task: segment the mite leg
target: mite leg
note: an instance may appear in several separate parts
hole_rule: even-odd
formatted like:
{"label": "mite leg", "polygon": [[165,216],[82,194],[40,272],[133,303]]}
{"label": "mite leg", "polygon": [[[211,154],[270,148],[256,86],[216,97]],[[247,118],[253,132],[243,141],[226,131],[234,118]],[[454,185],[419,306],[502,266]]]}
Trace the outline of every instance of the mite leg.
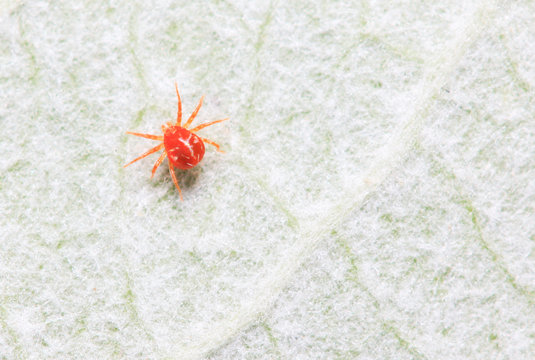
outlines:
{"label": "mite leg", "polygon": [[163,141],[163,136],[160,136],[148,134],[136,133],[128,131],[125,133],[137,136],[154,140]]}
{"label": "mite leg", "polygon": [[151,149],[144,153],[140,156],[127,164],[123,166],[124,168],[137,161],[153,153],[158,151],[164,147],[164,143],[162,143],[157,146]]}
{"label": "mite leg", "polygon": [[163,152],[156,162],[152,170],[152,172],[151,179],[152,179],[157,169],[163,161],[165,159],[166,155],[166,151],[164,150]]}
{"label": "mite leg", "polygon": [[199,103],[196,108],[187,121],[183,127],[187,129],[188,127],[192,122],[196,116],[202,105],[204,97],[204,94],[201,98]]}
{"label": "mite leg", "polygon": [[200,139],[204,142],[209,144],[215,147],[218,152],[224,153],[224,151],[220,150],[220,146],[216,143],[212,141],[205,138],[200,137]]}
{"label": "mite leg", "polygon": [[202,124],[190,130],[191,132],[195,132],[200,130],[211,125],[224,121],[229,120],[229,118],[225,118],[225,119],[218,120],[207,123]]}
{"label": "mite leg", "polygon": [[178,100],[178,104],[177,117],[176,125],[181,126],[182,114],[182,109],[181,100],[176,81],[175,83],[175,87]]}
{"label": "mite leg", "polygon": [[169,166],[169,171],[175,185],[178,190],[181,202],[182,201],[183,201],[181,190],[178,184],[178,183],[175,172],[174,171],[174,167],[171,162],[171,161],[168,162]]}

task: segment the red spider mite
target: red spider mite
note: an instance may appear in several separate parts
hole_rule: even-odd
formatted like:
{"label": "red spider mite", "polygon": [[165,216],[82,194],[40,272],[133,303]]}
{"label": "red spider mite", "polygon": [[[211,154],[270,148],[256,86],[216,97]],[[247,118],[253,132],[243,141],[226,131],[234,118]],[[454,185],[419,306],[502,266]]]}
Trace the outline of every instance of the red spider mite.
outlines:
{"label": "red spider mite", "polygon": [[180,200],[183,200],[181,191],[174,170],[175,167],[181,169],[189,169],[195,167],[203,158],[205,151],[204,143],[210,144],[216,147],[217,151],[223,153],[218,144],[205,138],[198,136],[196,132],[208,126],[227,120],[228,118],[222,119],[199,125],[191,129],[188,128],[201,108],[204,96],[200,99],[199,103],[185,124],[181,126],[182,116],[182,105],[177,85],[175,82],[175,87],[178,100],[178,107],[176,125],[169,122],[161,126],[163,134],[162,136],[148,134],[136,133],[128,131],[125,133],[162,142],[160,144],[152,148],[124,166],[124,168],[143,158],[164,148],[163,152],[156,162],[152,170],[151,180],[159,166],[167,156],[169,159],[169,171],[180,196]]}

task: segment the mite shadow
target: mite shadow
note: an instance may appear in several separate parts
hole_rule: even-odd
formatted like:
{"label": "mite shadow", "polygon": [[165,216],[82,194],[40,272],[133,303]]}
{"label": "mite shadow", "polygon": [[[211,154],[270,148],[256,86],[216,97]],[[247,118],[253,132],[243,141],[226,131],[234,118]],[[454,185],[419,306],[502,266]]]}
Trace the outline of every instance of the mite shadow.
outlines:
{"label": "mite shadow", "polygon": [[[183,193],[194,187],[203,171],[201,165],[194,168],[187,170],[174,169],[178,183]],[[165,167],[167,171],[162,171],[159,169],[152,182],[153,186],[161,186],[168,187],[168,192],[172,193],[176,192],[178,196],[178,191],[174,185],[168,169],[166,164],[162,162],[162,167]]]}
{"label": "mite shadow", "polygon": [[[176,169],[175,171],[179,185],[183,191],[192,188],[196,183],[198,179],[202,172],[202,167],[196,167],[189,170],[184,170]],[[171,182],[175,191],[177,190]]]}

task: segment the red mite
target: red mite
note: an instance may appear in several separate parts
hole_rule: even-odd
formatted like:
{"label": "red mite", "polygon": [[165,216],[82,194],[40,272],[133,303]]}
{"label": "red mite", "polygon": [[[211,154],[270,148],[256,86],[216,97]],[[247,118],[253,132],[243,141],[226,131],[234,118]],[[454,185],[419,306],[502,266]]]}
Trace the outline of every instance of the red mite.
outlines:
{"label": "red mite", "polygon": [[164,148],[163,152],[156,162],[152,170],[151,180],[154,175],[158,167],[162,163],[166,156],[169,157],[169,171],[182,201],[182,194],[174,170],[175,167],[181,169],[189,169],[195,167],[203,158],[205,151],[204,143],[210,144],[216,147],[217,151],[222,152],[218,144],[205,138],[198,136],[196,132],[208,126],[227,120],[228,118],[222,119],[199,125],[190,130],[188,128],[201,108],[204,96],[200,100],[198,105],[185,124],[181,126],[182,114],[182,109],[180,96],[178,90],[176,82],[175,87],[178,100],[178,108],[176,124],[169,122],[162,126],[163,136],[130,132],[125,133],[154,140],[161,141],[161,143],[144,153],[140,156],[124,166],[125,167],[143,158]]}

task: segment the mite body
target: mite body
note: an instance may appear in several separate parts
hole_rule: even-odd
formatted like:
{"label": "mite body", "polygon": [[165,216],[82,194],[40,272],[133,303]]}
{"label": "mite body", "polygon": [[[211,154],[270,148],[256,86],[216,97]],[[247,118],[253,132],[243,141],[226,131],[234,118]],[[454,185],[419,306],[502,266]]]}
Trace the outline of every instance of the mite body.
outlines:
{"label": "mite body", "polygon": [[175,167],[182,169],[189,169],[194,167],[201,161],[204,156],[205,150],[204,144],[200,137],[186,129],[178,126],[173,126],[166,129],[164,133],[164,147],[168,157]]}

